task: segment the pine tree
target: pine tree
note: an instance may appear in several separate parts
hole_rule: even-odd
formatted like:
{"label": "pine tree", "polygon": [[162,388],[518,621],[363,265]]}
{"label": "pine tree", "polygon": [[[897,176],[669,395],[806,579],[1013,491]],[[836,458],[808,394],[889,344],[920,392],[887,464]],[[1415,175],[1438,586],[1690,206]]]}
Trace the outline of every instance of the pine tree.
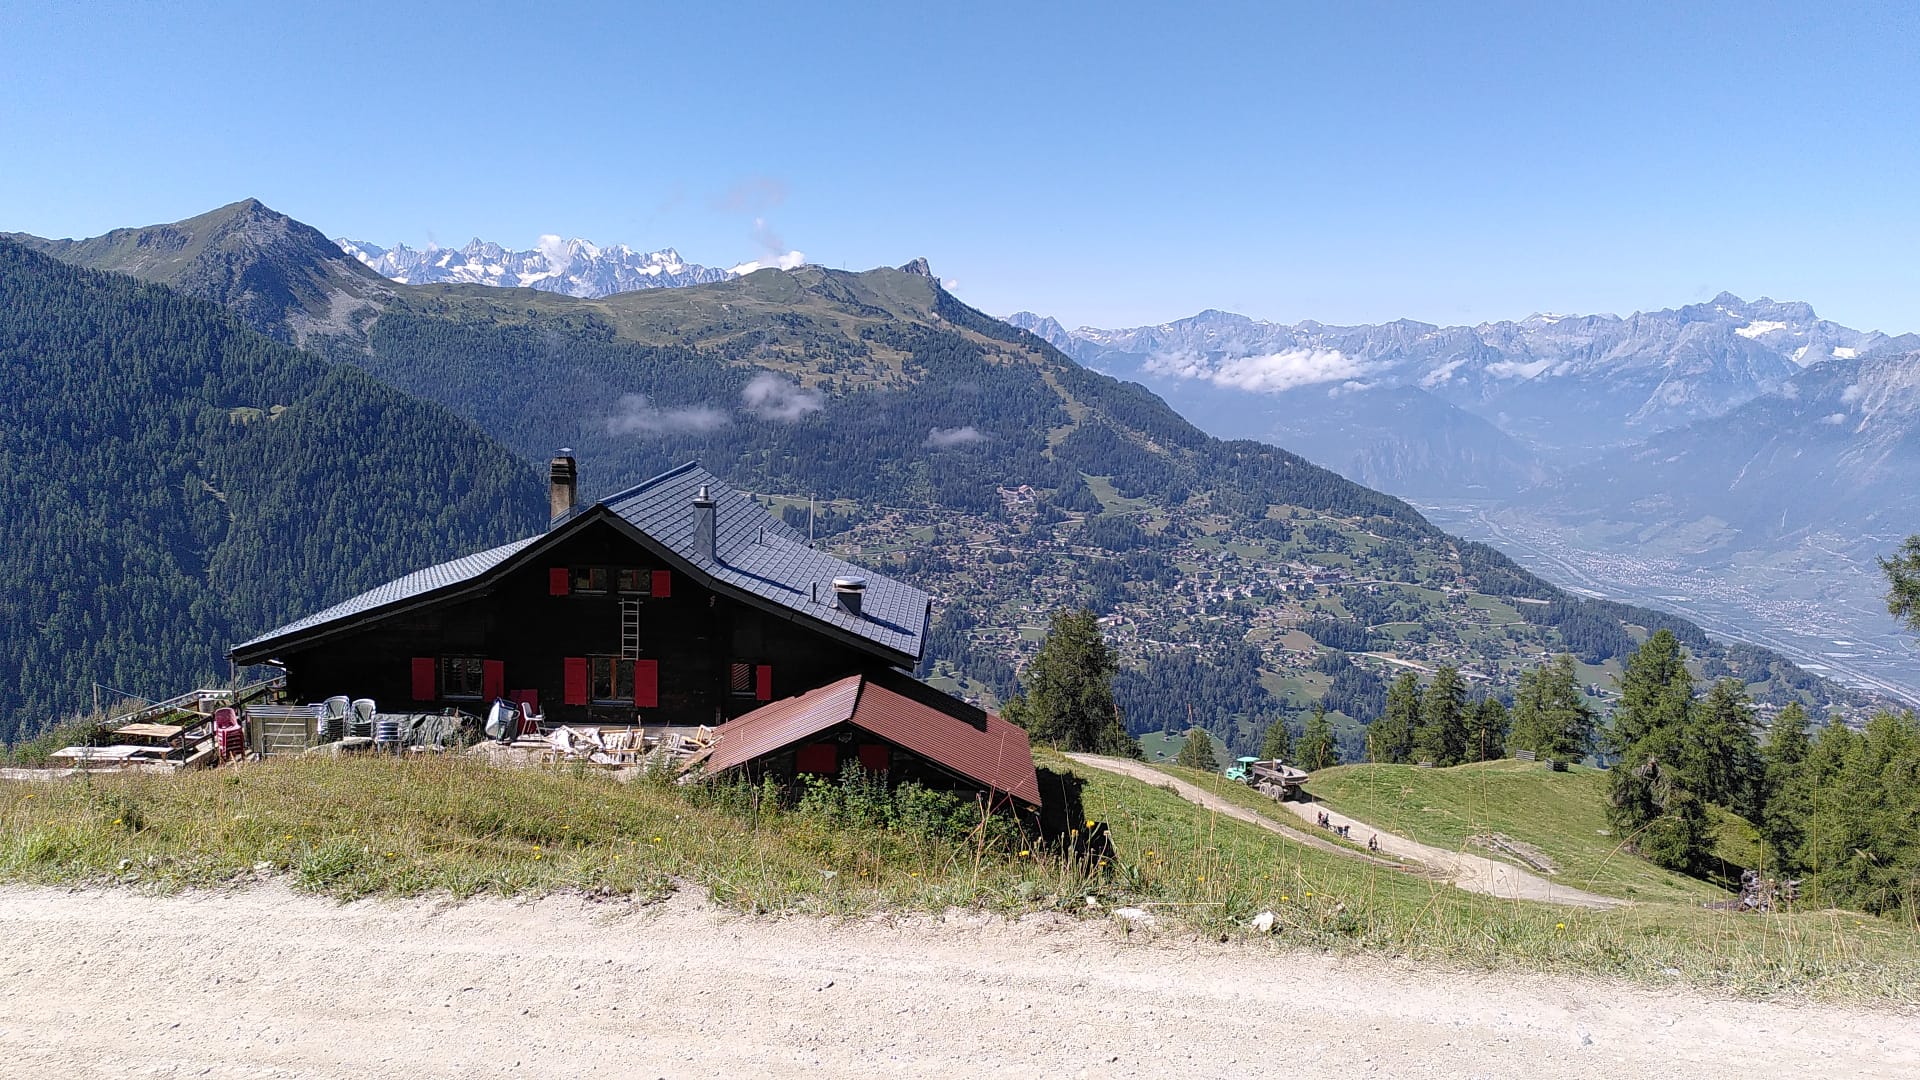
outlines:
{"label": "pine tree", "polygon": [[1511,744],[1514,748],[1534,751],[1540,757],[1574,761],[1585,756],[1593,738],[1595,713],[1579,690],[1573,656],[1564,652],[1545,665],[1522,673],[1516,693]]}
{"label": "pine tree", "polygon": [[1262,759],[1285,762],[1292,760],[1294,749],[1292,735],[1284,718],[1276,715],[1268,727],[1263,737],[1260,751]]}
{"label": "pine tree", "polygon": [[1003,715],[1026,728],[1034,741],[1053,745],[1070,752],[1093,752],[1139,758],[1139,744],[1126,733],[1111,689],[1118,662],[1100,631],[1096,615],[1088,608],[1053,613],[1046,638],[1023,674],[1025,695],[1007,703]]}
{"label": "pine tree", "polygon": [[1341,763],[1337,742],[1323,707],[1317,707],[1296,747],[1297,765],[1310,771],[1332,767]]}
{"label": "pine tree", "polygon": [[1407,763],[1412,757],[1415,733],[1419,724],[1421,702],[1419,682],[1412,672],[1404,672],[1389,686],[1384,713],[1371,726],[1368,734],[1369,754],[1373,761],[1384,763]]}
{"label": "pine tree", "polygon": [[1209,772],[1216,772],[1219,768],[1215,755],[1212,739],[1205,730],[1195,727],[1186,732],[1186,740],[1176,758],[1176,764]]}
{"label": "pine tree", "polygon": [[1444,665],[1439,667],[1421,699],[1420,722],[1416,731],[1414,751],[1415,760],[1443,767],[1466,761],[1469,731],[1466,715],[1465,687],[1456,668]]}

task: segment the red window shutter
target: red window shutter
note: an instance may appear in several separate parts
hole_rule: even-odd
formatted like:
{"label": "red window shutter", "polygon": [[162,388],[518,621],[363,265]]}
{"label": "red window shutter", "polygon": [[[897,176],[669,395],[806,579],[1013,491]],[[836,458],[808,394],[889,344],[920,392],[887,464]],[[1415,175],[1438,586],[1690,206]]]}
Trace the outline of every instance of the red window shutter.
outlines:
{"label": "red window shutter", "polygon": [[568,567],[555,567],[549,569],[549,595],[558,596],[568,595],[570,591],[570,580]]}
{"label": "red window shutter", "polygon": [[482,698],[489,702],[504,696],[504,662],[497,660],[488,659],[482,661]]}
{"label": "red window shutter", "polygon": [[837,770],[837,756],[836,747],[831,743],[815,743],[798,748],[796,755],[796,772],[806,774],[818,774],[833,775]]}
{"label": "red window shutter", "polygon": [[758,665],[755,669],[755,698],[760,701],[771,701],[773,696],[772,685],[772,669],[770,665]]}
{"label": "red window shutter", "polygon": [[650,593],[654,597],[671,597],[672,577],[670,571],[664,570],[655,570],[651,572]]}
{"label": "red window shutter", "polygon": [[658,661],[650,659],[634,660],[634,704],[638,707],[655,709],[658,705]]}
{"label": "red window shutter", "polygon": [[862,768],[868,772],[883,773],[889,771],[890,749],[886,744],[863,744],[858,747],[858,758]]}
{"label": "red window shutter", "polygon": [[588,703],[589,689],[589,673],[588,660],[583,657],[566,657],[564,661],[564,703],[570,705],[584,705]]}
{"label": "red window shutter", "polygon": [[436,699],[436,659],[432,657],[413,657],[411,661],[411,683],[412,699],[416,701],[431,701]]}

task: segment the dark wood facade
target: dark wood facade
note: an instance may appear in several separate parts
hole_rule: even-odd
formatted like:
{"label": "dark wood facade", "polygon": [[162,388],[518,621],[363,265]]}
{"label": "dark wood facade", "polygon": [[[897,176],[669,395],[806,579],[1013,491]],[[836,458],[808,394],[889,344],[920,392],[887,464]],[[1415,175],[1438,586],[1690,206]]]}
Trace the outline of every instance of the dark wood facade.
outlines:
{"label": "dark wood facade", "polygon": [[711,725],[842,677],[889,668],[884,658],[786,614],[715,591],[615,520],[591,520],[538,548],[472,590],[330,630],[281,654],[291,696],[310,702],[338,694],[375,699],[381,711],[436,710],[450,706],[483,713],[492,697],[533,698],[551,723]]}

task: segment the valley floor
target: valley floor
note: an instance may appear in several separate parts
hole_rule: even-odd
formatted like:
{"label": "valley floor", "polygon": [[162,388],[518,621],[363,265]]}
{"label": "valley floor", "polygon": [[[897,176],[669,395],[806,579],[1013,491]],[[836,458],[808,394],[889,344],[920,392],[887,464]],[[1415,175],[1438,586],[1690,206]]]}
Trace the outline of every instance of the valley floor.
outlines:
{"label": "valley floor", "polygon": [[555,896],[532,902],[361,901],[345,905],[268,885],[157,897],[126,891],[0,890],[0,1076],[492,1077],[497,1076],[945,1076],[1236,1077],[1264,1075],[1627,1077],[1909,1076],[1920,1057],[1920,1024],[1889,1010],[1724,1000],[1560,977],[1473,973],[1287,949],[1285,943],[1155,938],[1055,915],[1011,921],[976,914],[835,921],[723,914],[685,888],[655,905]]}

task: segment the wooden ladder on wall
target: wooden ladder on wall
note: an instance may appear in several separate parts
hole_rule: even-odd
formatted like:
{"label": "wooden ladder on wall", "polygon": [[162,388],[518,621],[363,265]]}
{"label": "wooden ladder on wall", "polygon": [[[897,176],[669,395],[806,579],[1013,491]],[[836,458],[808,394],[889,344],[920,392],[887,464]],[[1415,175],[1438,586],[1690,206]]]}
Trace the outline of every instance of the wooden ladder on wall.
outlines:
{"label": "wooden ladder on wall", "polygon": [[621,656],[623,660],[638,660],[640,628],[640,603],[636,600],[622,600],[621,605]]}

